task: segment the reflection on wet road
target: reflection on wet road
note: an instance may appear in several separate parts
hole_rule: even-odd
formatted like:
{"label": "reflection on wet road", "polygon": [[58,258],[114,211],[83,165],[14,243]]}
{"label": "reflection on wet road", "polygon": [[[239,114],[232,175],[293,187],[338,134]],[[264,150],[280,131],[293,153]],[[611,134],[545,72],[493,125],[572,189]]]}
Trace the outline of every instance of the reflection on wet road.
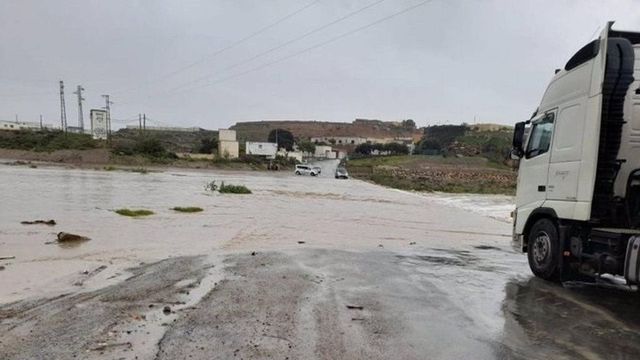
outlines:
{"label": "reflection on wet road", "polygon": [[[331,164],[326,164],[321,177],[298,177],[285,173],[188,172],[175,170],[145,174],[52,168],[0,167],[0,183],[12,184],[11,191],[2,190],[0,209],[0,256],[16,256],[0,262],[0,285],[0,352],[4,358],[157,358],[338,358],[459,359],[636,358],[640,351],[640,296],[626,289],[577,283],[551,284],[531,277],[524,255],[514,253],[509,246],[511,225],[499,216],[506,209],[507,197],[414,194],[391,190],[355,180],[339,181],[332,178]],[[206,193],[204,183],[214,180],[249,186],[253,195],[226,195]],[[81,234],[92,239],[67,248],[50,243],[60,231]],[[125,218],[111,211],[122,207],[151,209],[156,214],[140,219]],[[200,206],[204,212],[185,215],[168,210],[175,206]],[[21,220],[56,219],[56,226],[22,225]]]}

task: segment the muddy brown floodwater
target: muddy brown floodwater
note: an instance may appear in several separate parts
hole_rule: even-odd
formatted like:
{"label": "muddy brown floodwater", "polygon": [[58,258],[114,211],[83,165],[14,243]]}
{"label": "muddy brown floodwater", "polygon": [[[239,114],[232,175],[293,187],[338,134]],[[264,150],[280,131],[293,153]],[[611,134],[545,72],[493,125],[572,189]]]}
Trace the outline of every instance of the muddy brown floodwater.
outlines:
{"label": "muddy brown floodwater", "polygon": [[[249,173],[167,170],[142,174],[130,172],[0,166],[0,259],[0,304],[0,359],[433,359],[563,359],[636,358],[640,352],[639,295],[622,287],[615,288],[577,283],[554,285],[531,277],[524,255],[514,253],[510,246],[509,197],[406,193],[355,180],[334,180],[332,171],[336,162],[324,162],[322,177],[302,177],[287,173]],[[203,188],[210,180],[249,186],[252,195],[208,194]],[[152,216],[131,219],[113,212],[120,208],[153,210]],[[55,241],[59,232],[83,235],[91,240],[66,245]],[[199,206],[203,212],[186,214],[170,210],[176,206]],[[21,225],[21,221],[55,220],[56,224]]]}

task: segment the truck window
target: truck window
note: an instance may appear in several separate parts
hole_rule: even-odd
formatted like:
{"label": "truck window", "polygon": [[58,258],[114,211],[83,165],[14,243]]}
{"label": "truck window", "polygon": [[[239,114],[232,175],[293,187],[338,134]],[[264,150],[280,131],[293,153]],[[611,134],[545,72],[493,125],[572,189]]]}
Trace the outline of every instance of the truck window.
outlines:
{"label": "truck window", "polygon": [[552,138],[553,128],[553,114],[549,114],[539,122],[534,123],[530,133],[530,138],[527,145],[526,158],[531,158],[548,152]]}

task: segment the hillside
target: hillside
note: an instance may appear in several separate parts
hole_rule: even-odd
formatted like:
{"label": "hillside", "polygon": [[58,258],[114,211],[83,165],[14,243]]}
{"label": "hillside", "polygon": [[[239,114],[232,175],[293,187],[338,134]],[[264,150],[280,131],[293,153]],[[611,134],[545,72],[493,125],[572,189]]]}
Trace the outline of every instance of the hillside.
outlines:
{"label": "hillside", "polygon": [[460,125],[444,125],[432,126],[424,128],[424,136],[417,145],[415,153],[433,155],[437,154],[465,156],[468,157],[483,157],[498,163],[502,163],[507,159],[511,146],[513,132],[513,128],[506,126],[491,124],[468,125],[464,124]]}
{"label": "hillside", "polygon": [[[205,142],[215,140],[217,143],[218,131],[200,129],[199,131],[190,132],[184,131],[156,130],[148,130],[144,133],[146,137],[157,139],[166,150],[177,153],[198,153],[203,145],[203,141]],[[136,129],[121,129],[113,134],[113,138],[114,146],[121,146],[136,142],[140,137],[140,132]]]}
{"label": "hillside", "polygon": [[351,123],[337,122],[311,121],[268,121],[238,122],[230,128],[236,130],[238,141],[266,141],[270,131],[277,128],[287,130],[293,133],[296,138],[305,139],[313,137],[346,136],[376,138],[381,138],[411,137],[418,141],[422,135],[422,131],[412,126],[398,122],[388,122],[376,120],[357,119]]}
{"label": "hillside", "polygon": [[404,190],[453,192],[454,193],[478,193],[511,194],[515,192],[516,179],[517,173],[510,168],[492,162],[484,158],[478,157],[450,157],[422,155],[408,155],[404,156],[387,156],[352,159],[347,162],[347,169],[353,177],[374,182],[378,184]]}

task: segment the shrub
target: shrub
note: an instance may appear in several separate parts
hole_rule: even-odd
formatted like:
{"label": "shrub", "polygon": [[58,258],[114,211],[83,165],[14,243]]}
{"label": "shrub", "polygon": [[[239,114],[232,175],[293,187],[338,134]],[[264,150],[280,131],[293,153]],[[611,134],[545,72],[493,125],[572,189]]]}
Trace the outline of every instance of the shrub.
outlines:
{"label": "shrub", "polygon": [[35,151],[40,152],[51,152],[57,150],[75,149],[82,150],[96,148],[100,143],[92,138],[91,135],[86,134],[66,133],[60,131],[40,130],[42,131],[21,130],[19,131],[4,131],[0,133],[0,148],[4,148]]}
{"label": "shrub", "polygon": [[227,185],[222,182],[219,188],[219,192],[222,193],[243,194],[250,194],[252,193],[250,189],[243,185]]}
{"label": "shrub", "polygon": [[140,209],[134,210],[123,208],[124,209],[119,209],[115,210],[116,213],[123,216],[135,217],[148,216],[154,214],[154,212],[149,210]]}
{"label": "shrub", "polygon": [[205,191],[209,191],[214,192],[218,190],[218,185],[217,185],[215,180],[214,180],[209,183],[205,185]]}
{"label": "shrub", "polygon": [[202,208],[198,207],[175,207],[170,210],[173,210],[178,212],[189,213],[202,212],[203,210]]}

